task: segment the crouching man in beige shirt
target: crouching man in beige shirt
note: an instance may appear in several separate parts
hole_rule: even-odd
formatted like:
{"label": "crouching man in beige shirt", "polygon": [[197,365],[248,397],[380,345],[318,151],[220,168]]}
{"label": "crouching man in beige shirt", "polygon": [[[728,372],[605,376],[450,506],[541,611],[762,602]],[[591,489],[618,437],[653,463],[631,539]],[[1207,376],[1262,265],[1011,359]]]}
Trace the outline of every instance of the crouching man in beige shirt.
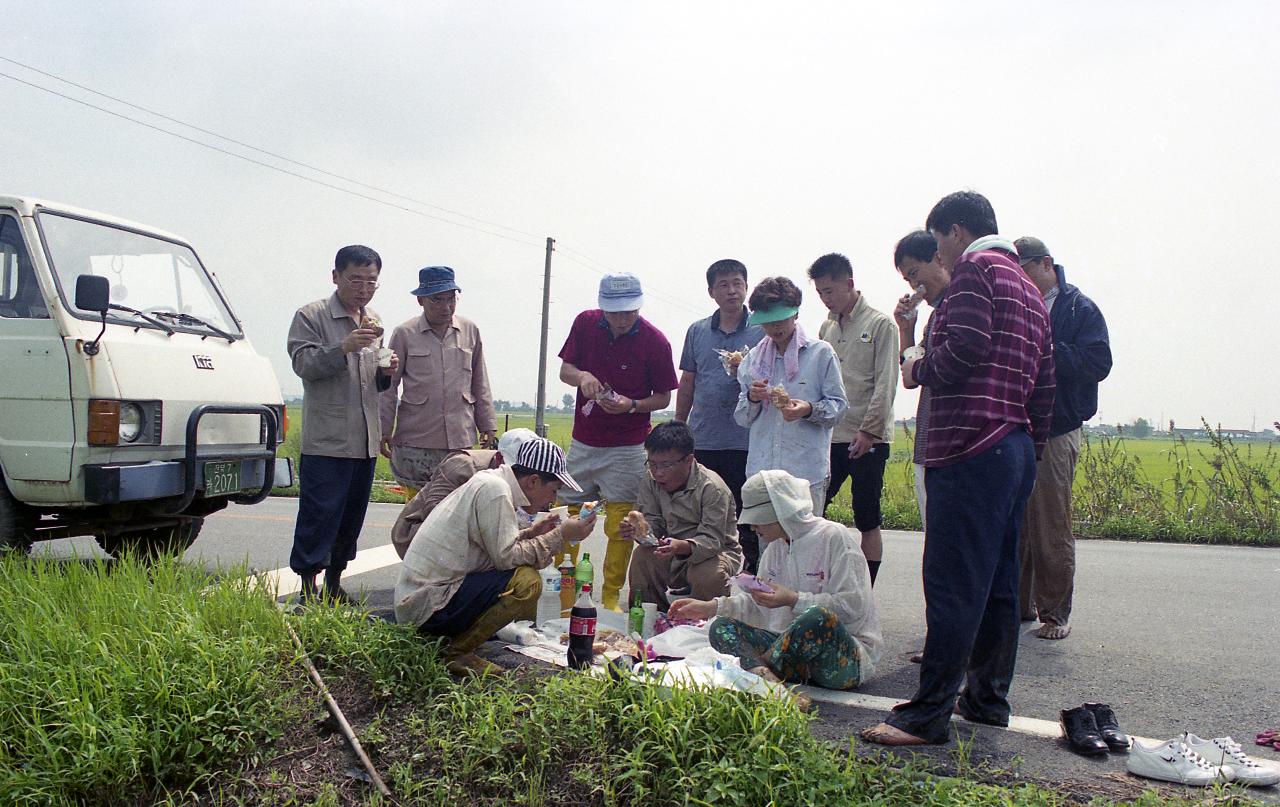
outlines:
{"label": "crouching man in beige shirt", "polygon": [[648,474],[640,481],[638,501],[640,511],[632,511],[621,525],[620,536],[638,542],[630,562],[629,583],[633,598],[638,591],[642,601],[656,603],[664,612],[668,605],[668,595],[709,600],[728,593],[728,579],[742,570],[743,558],[736,525],[736,504],[732,492],[717,474],[698,463],[694,457],[694,438],[691,429],[683,422],[671,421],[655,427],[644,442]]}
{"label": "crouching man in beige shirt", "polygon": [[517,526],[516,507],[535,513],[553,502],[562,486],[577,491],[581,488],[568,472],[563,451],[551,441],[539,437],[521,445],[515,465],[480,471],[432,511],[409,545],[394,593],[396,620],[401,624],[414,624],[424,634],[449,638],[444,657],[449,671],[459,675],[501,670],[473,653],[502,626],[514,620],[533,619],[541,589],[538,570],[548,565],[553,554],[561,551],[566,541],[580,541],[592,531],[595,518],[545,519],[522,531]]}

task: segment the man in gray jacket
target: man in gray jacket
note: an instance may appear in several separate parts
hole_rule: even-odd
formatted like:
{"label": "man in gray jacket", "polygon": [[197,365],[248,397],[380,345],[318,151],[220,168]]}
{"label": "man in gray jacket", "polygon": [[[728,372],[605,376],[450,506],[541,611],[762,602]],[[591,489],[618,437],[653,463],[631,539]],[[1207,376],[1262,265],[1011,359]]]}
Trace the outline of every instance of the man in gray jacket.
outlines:
{"label": "man in gray jacket", "polygon": [[300,602],[311,602],[319,597],[316,576],[325,569],[324,595],[335,600],[349,600],[340,585],[342,573],[356,554],[356,544],[366,513],[381,436],[377,392],[387,387],[398,362],[392,353],[389,367],[379,369],[376,348],[383,334],[378,316],[367,307],[378,287],[381,257],[367,246],[351,245],[338,250],[332,275],[335,294],[304,306],[296,312],[288,334],[288,350],[295,373],[303,380],[304,394],[301,451],[299,466],[300,500],[289,567],[302,578]]}

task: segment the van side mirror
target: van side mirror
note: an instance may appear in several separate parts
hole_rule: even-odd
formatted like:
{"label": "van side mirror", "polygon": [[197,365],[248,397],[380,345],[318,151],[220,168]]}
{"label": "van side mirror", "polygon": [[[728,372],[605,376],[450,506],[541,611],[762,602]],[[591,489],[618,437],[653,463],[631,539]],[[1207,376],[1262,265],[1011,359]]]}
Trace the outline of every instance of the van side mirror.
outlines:
{"label": "van side mirror", "polygon": [[99,333],[92,341],[84,343],[83,350],[86,355],[95,356],[99,351],[99,343],[105,332],[107,315],[110,305],[110,281],[106,277],[91,275],[78,275],[75,292],[75,305],[79,310],[98,312],[102,319],[102,327]]}
{"label": "van side mirror", "polygon": [[105,315],[108,309],[110,301],[110,281],[106,277],[91,275],[79,275],[77,279],[75,293],[75,305],[79,310],[99,312]]}

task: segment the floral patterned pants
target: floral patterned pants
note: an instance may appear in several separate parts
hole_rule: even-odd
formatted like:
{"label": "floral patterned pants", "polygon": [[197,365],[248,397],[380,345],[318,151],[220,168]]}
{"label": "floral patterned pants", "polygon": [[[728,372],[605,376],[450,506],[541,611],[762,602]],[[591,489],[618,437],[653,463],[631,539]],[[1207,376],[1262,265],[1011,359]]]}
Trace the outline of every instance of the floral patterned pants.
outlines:
{"label": "floral patterned pants", "polygon": [[709,627],[711,646],[718,651],[738,657],[745,670],[763,664],[773,670],[782,680],[793,683],[811,683],[824,688],[839,690],[851,689],[860,683],[860,650],[857,643],[842,626],[836,614],[821,606],[812,606],[799,615],[781,634],[754,627],[734,619],[716,618]]}

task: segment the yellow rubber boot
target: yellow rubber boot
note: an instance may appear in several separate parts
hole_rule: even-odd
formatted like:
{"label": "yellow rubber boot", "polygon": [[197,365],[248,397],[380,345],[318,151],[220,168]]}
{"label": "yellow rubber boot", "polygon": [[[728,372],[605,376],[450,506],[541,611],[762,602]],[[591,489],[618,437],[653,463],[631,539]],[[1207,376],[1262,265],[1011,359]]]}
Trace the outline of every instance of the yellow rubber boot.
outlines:
{"label": "yellow rubber boot", "polygon": [[451,640],[445,652],[446,660],[470,653],[492,637],[499,629],[515,620],[533,620],[536,615],[536,604],[543,588],[539,573],[531,567],[521,566],[515,570],[507,590],[501,594],[495,604],[483,612],[471,626]]}
{"label": "yellow rubber boot", "polygon": [[406,502],[410,501],[420,492],[420,488],[402,484],[401,487],[406,497]]}
{"label": "yellow rubber boot", "polygon": [[604,529],[607,539],[606,551],[603,572],[601,603],[604,608],[619,612],[619,598],[621,590],[625,583],[634,542],[620,537],[619,532],[620,524],[629,512],[636,508],[632,502],[607,502],[605,508],[605,520]]}

